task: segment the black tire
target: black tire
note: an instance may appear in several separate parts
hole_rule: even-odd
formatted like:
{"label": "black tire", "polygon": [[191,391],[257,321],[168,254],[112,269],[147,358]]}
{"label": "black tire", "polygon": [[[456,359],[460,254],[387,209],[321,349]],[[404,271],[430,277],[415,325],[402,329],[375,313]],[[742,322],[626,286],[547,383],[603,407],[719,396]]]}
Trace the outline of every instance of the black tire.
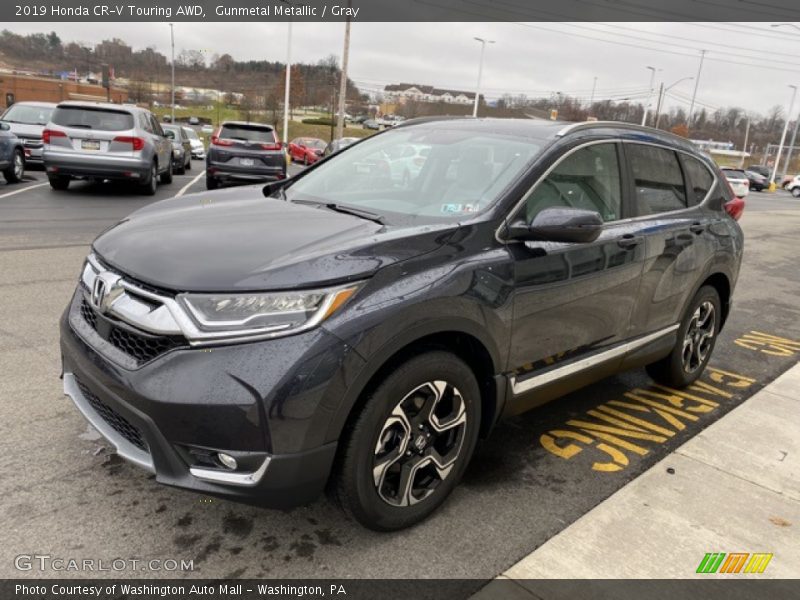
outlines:
{"label": "black tire", "polygon": [[180,167],[177,169],[177,173],[178,175],[182,175],[185,174],[186,169],[185,164],[182,163]]}
{"label": "black tire", "polygon": [[20,182],[24,176],[25,168],[25,160],[23,152],[18,148],[14,150],[12,160],[9,167],[3,171],[3,175],[7,183],[11,184]]}
{"label": "black tire", "polygon": [[191,170],[192,166],[192,159],[191,155],[187,157],[186,163],[184,167],[185,171]]}
{"label": "black tire", "polygon": [[792,187],[791,192],[792,196],[796,198],[800,197],[800,186],[798,186],[793,188]]}
{"label": "black tire", "polygon": [[[334,492],[345,512],[370,529],[381,531],[397,530],[414,525],[427,517],[443,503],[457,484],[470,460],[477,441],[480,423],[480,391],[475,376],[469,366],[453,354],[443,351],[429,351],[408,360],[384,378],[373,391],[343,438],[332,482]],[[435,419],[444,431],[437,433],[429,420],[425,420],[426,407],[434,407],[433,415],[442,410],[450,412]],[[444,461],[444,469],[431,463],[431,453],[435,451],[440,452],[439,457]],[[375,480],[375,470],[381,463],[388,466],[382,471],[380,485]],[[409,485],[403,485],[402,473],[412,473]],[[405,420],[394,418],[401,406]],[[415,407],[418,400],[424,408]],[[440,385],[445,391],[436,392]]]}
{"label": "black tire", "polygon": [[168,184],[172,183],[173,179],[173,164],[171,160],[168,163],[167,170],[160,175],[160,184]]}
{"label": "black tire", "polygon": [[[702,374],[713,352],[719,331],[722,316],[720,296],[713,286],[703,286],[690,302],[678,329],[676,345],[667,357],[646,367],[648,374],[657,382],[675,388],[682,388],[691,384]],[[703,318],[704,310],[709,304],[714,308],[711,314],[712,324],[701,329],[704,333],[698,337],[695,327]],[[685,353],[687,349],[692,355],[687,362]],[[692,340],[689,348],[685,345],[690,341],[690,331]],[[710,331],[710,337],[706,334]]]}
{"label": "black tire", "polygon": [[68,189],[70,182],[70,178],[63,176],[49,176],[48,178],[50,185],[52,189],[60,191],[64,191]]}
{"label": "black tire", "polygon": [[214,190],[218,188],[219,186],[219,181],[215,178],[207,175],[206,180],[206,186],[207,190]]}
{"label": "black tire", "polygon": [[144,195],[152,196],[156,194],[158,182],[157,164],[154,161],[151,166],[150,174],[145,182],[144,181],[141,187],[141,190]]}

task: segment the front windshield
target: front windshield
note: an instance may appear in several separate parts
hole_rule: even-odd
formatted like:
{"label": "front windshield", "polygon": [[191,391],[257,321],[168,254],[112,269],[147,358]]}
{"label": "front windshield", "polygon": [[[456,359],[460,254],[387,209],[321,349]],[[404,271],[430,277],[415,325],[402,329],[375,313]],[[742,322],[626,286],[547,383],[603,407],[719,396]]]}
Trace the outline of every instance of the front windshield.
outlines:
{"label": "front windshield", "polygon": [[289,201],[308,202],[354,207],[391,220],[412,220],[426,222],[461,220],[490,206],[509,183],[513,181],[543,147],[540,140],[501,134],[484,130],[431,125],[405,128],[389,131],[367,140],[340,154],[336,154],[286,188],[286,197]]}
{"label": "front windshield", "polygon": [[50,119],[53,109],[52,107],[45,107],[19,104],[13,105],[8,109],[2,119],[9,122],[25,124],[46,125]]}
{"label": "front windshield", "polygon": [[199,138],[195,130],[190,128],[183,128],[186,134],[189,139],[199,139]]}
{"label": "front windshield", "polygon": [[303,140],[303,144],[307,147],[313,149],[325,149],[326,144],[323,140],[319,139],[311,138]]}

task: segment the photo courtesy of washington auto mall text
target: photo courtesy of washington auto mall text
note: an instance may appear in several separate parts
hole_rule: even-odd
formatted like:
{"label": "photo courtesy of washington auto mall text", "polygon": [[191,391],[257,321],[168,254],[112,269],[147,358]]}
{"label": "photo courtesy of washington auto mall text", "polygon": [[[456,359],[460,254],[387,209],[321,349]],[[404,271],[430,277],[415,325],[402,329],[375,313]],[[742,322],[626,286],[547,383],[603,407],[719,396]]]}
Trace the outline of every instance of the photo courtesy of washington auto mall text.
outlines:
{"label": "photo courtesy of washington auto mall text", "polygon": [[348,598],[352,600],[800,600],[800,281],[797,264],[800,217],[800,31],[795,0],[576,0],[16,0],[0,5],[0,600],[231,600]]}

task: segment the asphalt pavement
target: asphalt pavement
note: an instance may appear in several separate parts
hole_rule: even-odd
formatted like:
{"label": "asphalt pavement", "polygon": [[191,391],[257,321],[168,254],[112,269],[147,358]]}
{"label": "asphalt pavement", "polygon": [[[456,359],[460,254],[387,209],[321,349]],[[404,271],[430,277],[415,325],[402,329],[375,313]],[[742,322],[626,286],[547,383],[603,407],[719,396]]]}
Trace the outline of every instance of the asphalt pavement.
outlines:
{"label": "asphalt pavement", "polygon": [[[114,456],[61,392],[57,321],[72,292],[92,238],[134,210],[155,201],[205,189],[197,161],[193,171],[160,188],[155,198],[140,196],[119,186],[76,183],[66,192],[51,191],[42,172],[32,172],[22,185],[0,185],[0,406],[0,492],[3,496],[0,577],[82,575],[76,572],[24,572],[16,570],[13,557],[25,553],[81,559],[148,558],[193,560],[193,572],[150,573],[146,576],[235,577],[324,577],[475,578],[475,589],[513,565],[795,364],[800,356],[800,280],[797,276],[797,241],[800,237],[800,201],[783,192],[751,194],[741,223],[746,235],[745,257],[732,311],[707,374],[683,395],[655,387],[641,370],[613,377],[502,424],[479,448],[461,486],[432,519],[410,530],[391,534],[374,534],[343,518],[341,513],[327,498],[284,513],[207,498],[156,484],[148,474]],[[621,456],[608,453],[596,415],[612,416],[608,409],[626,412],[634,404],[660,427],[648,437],[626,438]],[[136,570],[95,575],[142,576]],[[636,540],[631,540],[629,552],[637,552]]]}

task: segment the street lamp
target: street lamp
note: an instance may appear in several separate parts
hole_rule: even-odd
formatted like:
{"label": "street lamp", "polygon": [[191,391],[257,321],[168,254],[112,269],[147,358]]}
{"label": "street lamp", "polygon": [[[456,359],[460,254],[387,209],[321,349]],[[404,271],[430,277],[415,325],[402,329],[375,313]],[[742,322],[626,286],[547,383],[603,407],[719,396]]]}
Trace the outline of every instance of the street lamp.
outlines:
{"label": "street lamp", "polygon": [[[800,124],[800,116],[797,117],[799,118],[795,120],[795,124],[784,164],[784,172],[788,174],[790,162],[798,131],[798,127]],[[781,23],[779,24],[773,24],[770,26],[774,28],[783,26],[790,27],[800,31],[800,27],[791,23]],[[789,119],[792,115],[787,115],[787,124]]]}
{"label": "street lamp", "polygon": [[783,130],[771,177],[771,182],[775,182],[778,168],[789,123],[789,116],[792,112],[798,88],[796,85],[788,85],[793,91],[785,124]]}
{"label": "street lamp", "polygon": [[644,108],[642,120],[641,124],[643,127],[646,123],[649,108],[652,101],[652,97],[654,89],[654,83],[656,72],[661,70],[651,66],[646,66],[646,70],[647,69],[651,71],[651,75],[647,103]]}
{"label": "street lamp", "polygon": [[[290,15],[288,22],[287,51],[285,79],[284,102],[283,128],[282,135],[284,147],[288,142],[289,103],[290,92],[291,71],[291,53],[292,31],[292,20]],[[279,0],[290,6],[292,6],[290,0]]]}
{"label": "street lamp", "polygon": [[659,96],[656,109],[654,126],[657,130],[660,120],[660,112],[662,105],[663,99],[666,93],[671,89],[680,83],[684,81],[693,80],[695,77],[685,77],[676,81],[670,85],[666,87],[664,87],[663,81],[660,87]]}
{"label": "street lamp", "polygon": [[175,123],[175,68],[174,45],[174,30],[173,23],[169,23],[171,38],[171,123]]}
{"label": "street lamp", "polygon": [[473,38],[481,43],[481,49],[477,83],[472,117],[477,117],[478,108],[480,93],[483,63],[485,48],[486,44],[492,44],[496,42],[493,40],[488,40],[477,37]]}

